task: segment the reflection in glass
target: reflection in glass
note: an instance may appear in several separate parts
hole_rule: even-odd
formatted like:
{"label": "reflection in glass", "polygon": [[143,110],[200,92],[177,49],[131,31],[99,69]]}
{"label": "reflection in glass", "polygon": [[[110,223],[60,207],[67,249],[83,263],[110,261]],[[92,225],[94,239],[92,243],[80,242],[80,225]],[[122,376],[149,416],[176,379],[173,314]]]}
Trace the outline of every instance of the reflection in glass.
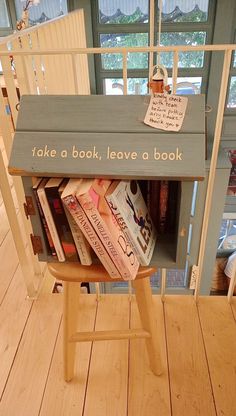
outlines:
{"label": "reflection in glass", "polygon": [[149,16],[149,1],[147,0],[98,0],[99,12],[99,23],[104,24],[122,24],[143,23],[147,23]]}
{"label": "reflection in glass", "polygon": [[[201,93],[202,77],[178,77],[177,80],[177,88],[176,93],[179,95],[190,95],[199,94]],[[168,78],[168,86],[169,84],[172,90],[172,78]]]}
{"label": "reflection in glass", "polygon": [[[187,270],[177,269],[167,269],[167,280],[166,287],[185,287]],[[159,269],[150,279],[152,287],[160,287],[161,277],[161,273]]]}
{"label": "reflection in glass", "polygon": [[[218,250],[220,249],[231,250],[235,250],[236,248],[236,218],[233,219],[229,218],[231,219],[223,219],[221,225],[220,234],[218,244]],[[236,217],[236,213],[235,216]]]}
{"label": "reflection in glass", "polygon": [[[161,35],[161,45],[164,46],[187,45],[185,46],[194,45],[204,45],[206,38],[206,32],[200,31],[202,32],[163,32]],[[191,52],[193,51],[189,51],[187,52],[180,52],[179,57],[178,68],[202,68],[204,63],[204,51]],[[161,63],[168,68],[173,67],[173,52],[160,53],[161,59]]]}
{"label": "reflection in glass", "polygon": [[[67,0],[40,0],[40,2],[37,6],[33,6],[29,8],[29,24],[32,25],[43,22],[67,13],[68,12],[67,5]],[[24,2],[23,4],[21,0],[15,0],[15,6],[16,10],[17,20],[21,19]]]}
{"label": "reflection in glass", "polygon": [[229,94],[228,99],[227,107],[230,108],[236,108],[236,76],[232,76],[230,82]]}
{"label": "reflection in glass", "polygon": [[[148,23],[149,13],[149,0],[98,0],[99,14],[99,23],[104,24],[121,24],[144,23]],[[208,10],[209,0],[170,0],[166,1],[163,1],[162,14],[162,21],[167,23],[170,22],[205,22],[208,18]],[[158,6],[158,1],[156,1],[156,5]]]}
{"label": "reflection in glass", "polygon": [[0,0],[0,27],[3,28],[8,28],[10,27],[10,23],[7,9],[6,2],[5,0]]}
{"label": "reflection in glass", "polygon": [[[147,78],[128,78],[127,81],[127,93],[130,95],[143,95],[147,94],[147,82],[148,82]],[[123,95],[123,78],[111,79],[108,78],[103,80],[103,93],[106,95]]]}
{"label": "reflection in glass", "polygon": [[[218,249],[236,249],[236,213],[225,213],[222,221],[221,226],[219,240],[218,245]],[[227,191],[227,195],[231,197],[236,197],[236,150],[231,148],[228,152],[228,156],[232,166],[231,168],[228,186]]]}
{"label": "reflection in glass", "polygon": [[236,196],[236,150],[229,150],[228,155],[232,166],[231,168],[229,180],[227,192],[227,195],[234,196]]}
{"label": "reflection in glass", "polygon": [[162,21],[166,23],[171,22],[203,22],[207,21],[208,17],[208,12],[209,0],[196,1],[196,0],[169,0],[163,2],[163,6]]}
{"label": "reflection in glass", "polygon": [[[100,34],[100,43],[101,47],[137,47],[148,46],[148,33],[131,33],[129,34]],[[128,69],[148,68],[148,53],[128,53],[127,60],[127,65]],[[122,54],[114,54],[108,53],[101,55],[102,64],[102,68],[108,70],[122,69],[123,65],[122,60]]]}

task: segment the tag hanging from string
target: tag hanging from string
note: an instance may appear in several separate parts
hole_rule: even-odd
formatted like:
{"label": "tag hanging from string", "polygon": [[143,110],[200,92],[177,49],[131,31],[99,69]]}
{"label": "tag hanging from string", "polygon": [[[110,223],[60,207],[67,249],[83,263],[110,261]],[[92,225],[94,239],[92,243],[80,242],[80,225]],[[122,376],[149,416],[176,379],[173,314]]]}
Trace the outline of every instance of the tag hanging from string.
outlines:
{"label": "tag hanging from string", "polygon": [[172,131],[180,131],[185,115],[188,99],[187,97],[180,96],[163,93],[155,94],[151,97],[148,109],[144,119],[144,123],[152,127],[163,130]]}

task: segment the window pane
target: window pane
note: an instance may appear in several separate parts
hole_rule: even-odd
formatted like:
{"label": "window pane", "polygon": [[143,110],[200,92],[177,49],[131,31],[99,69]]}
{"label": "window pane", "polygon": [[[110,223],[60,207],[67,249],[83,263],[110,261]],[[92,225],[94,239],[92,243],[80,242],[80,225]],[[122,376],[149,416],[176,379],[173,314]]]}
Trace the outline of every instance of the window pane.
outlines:
{"label": "window pane", "polygon": [[[202,77],[178,77],[177,80],[177,88],[176,93],[180,95],[185,94],[187,95],[200,94],[201,92]],[[172,78],[168,78],[168,83],[172,90]]]}
{"label": "window pane", "polygon": [[234,54],[233,57],[233,67],[236,67],[236,51],[234,51],[233,54]]}
{"label": "window pane", "polygon": [[4,0],[0,0],[0,27],[2,28],[6,28],[10,27],[10,23],[8,15],[8,13],[6,5],[6,1]]}
{"label": "window pane", "polygon": [[227,195],[234,196],[236,196],[236,150],[229,150],[228,154],[232,166],[231,168],[229,180],[227,192]]}
{"label": "window pane", "polygon": [[[130,34],[100,34],[100,43],[101,47],[125,47],[148,46],[148,33],[132,33]],[[127,60],[127,66],[129,69],[144,68],[148,67],[148,53],[128,53]],[[102,68],[109,70],[122,69],[122,54],[106,54],[101,54]]]}
{"label": "window pane", "polygon": [[[167,269],[167,281],[166,286],[169,287],[185,287],[186,281],[186,272],[185,270],[177,269]],[[161,278],[161,274],[159,269],[151,278],[150,280],[153,287],[160,287]]]}
{"label": "window pane", "polygon": [[[37,6],[31,6],[29,9],[29,24],[32,25],[46,21],[59,16],[63,14],[67,14],[68,11],[67,6],[67,0],[41,0]],[[15,3],[17,19],[20,20],[21,18],[23,6],[26,4],[19,0],[15,0]]]}
{"label": "window pane", "polygon": [[122,24],[143,23],[148,23],[149,5],[149,1],[147,0],[98,0],[99,12],[99,23],[106,24]]}
{"label": "window pane", "polygon": [[162,21],[165,22],[202,22],[207,21],[208,15],[208,10],[209,0],[198,0],[200,1],[192,0],[169,0],[163,2],[163,6]]}
{"label": "window pane", "polygon": [[[148,90],[147,89],[147,82],[148,82],[147,78],[128,78],[128,94],[131,95],[143,95],[147,94]],[[122,78],[118,78],[116,79],[104,79],[103,82],[103,90],[105,95],[122,95],[123,93],[123,80]]]}
{"label": "window pane", "polygon": [[236,108],[236,76],[232,76],[230,82],[229,94],[227,106],[229,108]]}
{"label": "window pane", "polygon": [[[206,32],[165,32],[161,34],[161,45],[165,46],[184,45],[204,45],[206,37]],[[179,52],[179,59],[178,68],[199,68],[203,67],[204,61],[204,52],[200,51],[194,52],[191,51],[187,52]],[[173,52],[168,52],[166,53],[161,53],[161,63],[165,66],[169,68],[173,66]]]}
{"label": "window pane", "polygon": [[236,249],[236,218],[234,219],[224,219],[222,220],[220,234],[218,244],[218,249]]}

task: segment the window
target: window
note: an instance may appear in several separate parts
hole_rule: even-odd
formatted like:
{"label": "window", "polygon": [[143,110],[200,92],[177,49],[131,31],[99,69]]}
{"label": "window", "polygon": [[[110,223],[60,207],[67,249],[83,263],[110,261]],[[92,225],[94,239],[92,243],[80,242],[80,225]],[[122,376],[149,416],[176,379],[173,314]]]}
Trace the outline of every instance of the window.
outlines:
{"label": "window", "polygon": [[231,73],[229,85],[229,90],[227,104],[227,108],[230,109],[235,109],[236,107],[236,53],[234,50],[233,55],[231,69],[230,73]]}
{"label": "window", "polygon": [[0,0],[0,8],[1,12],[0,17],[0,27],[3,28],[9,28],[10,26],[10,21],[7,8],[6,1],[4,0]]}
{"label": "window", "polygon": [[[40,0],[40,2],[37,6],[33,6],[29,8],[29,23],[31,26],[51,19],[59,16],[68,12],[67,7],[67,0]],[[20,20],[22,15],[22,10],[24,3],[22,3],[22,0],[14,0],[15,4],[17,20]]]}
{"label": "window", "polygon": [[[150,6],[148,0],[132,0],[128,2],[124,0],[97,0],[92,2],[93,8],[94,45],[104,47],[149,46],[149,22]],[[161,35],[160,44],[165,46],[172,45],[203,45],[207,43],[211,43],[215,2],[207,0],[199,2],[192,0],[185,1],[175,0],[163,2]],[[194,87],[186,86],[180,92],[193,93],[206,91],[208,77],[209,53],[199,52],[193,52],[179,53],[179,59],[178,82],[194,83]],[[97,56],[95,60],[97,84],[97,92],[107,94],[123,94],[122,69],[122,54],[113,54],[105,53],[101,58]],[[147,94],[148,69],[149,59],[148,53],[129,53],[127,58],[128,80],[128,94]],[[169,76],[171,76],[173,63],[173,53],[162,53],[160,57],[161,61],[168,69]],[[158,44],[158,23],[159,15],[158,0],[155,1],[155,14],[154,43]],[[154,65],[157,60],[156,54],[154,54]]]}
{"label": "window", "polygon": [[[31,6],[29,9],[29,24],[34,25],[46,21],[64,14],[67,14],[68,10],[67,4],[67,0],[40,0],[40,3],[36,6]],[[5,36],[11,34],[15,30],[16,26],[16,21],[21,20],[22,16],[22,11],[27,1],[19,0],[0,0],[0,37]]]}
{"label": "window", "polygon": [[[149,26],[150,6],[147,0],[97,0],[92,3],[94,46],[110,47],[149,46]],[[163,1],[161,37],[160,44],[165,46],[172,45],[203,45],[212,41],[215,1],[204,0],[200,2],[193,0],[174,0],[170,1]],[[206,91],[208,76],[210,53],[198,52],[179,53],[177,91],[182,94],[194,94]],[[123,94],[122,63],[122,54],[112,54],[106,53],[100,57],[96,55],[95,60],[97,93],[110,95]],[[127,57],[127,94],[148,94],[147,86],[149,74],[149,53],[129,53]],[[189,276],[189,267],[187,261],[185,270],[167,270],[167,287],[185,288],[188,284]],[[168,71],[168,81],[171,86],[172,81],[173,53],[162,53],[160,57],[160,63],[165,65]],[[158,25],[159,15],[158,0],[155,4],[154,33],[154,44],[158,45]],[[152,277],[152,282],[155,287],[160,286],[160,274],[159,272]],[[189,251],[191,246],[192,225],[190,223],[189,238]],[[157,61],[157,54],[154,54],[154,66]]]}
{"label": "window", "polygon": [[6,36],[12,33],[14,26],[15,22],[15,18],[14,11],[11,6],[10,2],[6,0],[0,0],[0,37],[2,36]]}
{"label": "window", "polygon": [[223,215],[220,232],[218,244],[218,251],[227,251],[232,250],[230,251],[236,250],[236,212],[232,212],[236,210],[236,150],[231,148],[228,152],[229,159],[231,163],[232,167],[231,168],[227,192],[225,211],[227,211]]}

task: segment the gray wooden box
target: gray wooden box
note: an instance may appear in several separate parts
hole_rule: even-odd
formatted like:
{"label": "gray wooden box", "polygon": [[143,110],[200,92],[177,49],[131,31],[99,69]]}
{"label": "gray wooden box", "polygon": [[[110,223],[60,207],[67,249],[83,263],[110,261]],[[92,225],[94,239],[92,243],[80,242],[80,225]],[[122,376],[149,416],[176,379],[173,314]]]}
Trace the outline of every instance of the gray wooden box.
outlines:
{"label": "gray wooden box", "polygon": [[32,176],[88,177],[119,178],[152,180],[165,179],[179,181],[179,185],[176,235],[172,236],[165,235],[158,239],[152,263],[160,267],[184,267],[186,256],[193,187],[194,180],[203,180],[205,175],[205,100],[203,95],[189,96],[186,114],[181,130],[177,133],[157,130],[142,123],[151,97],[144,96],[22,96],[19,113],[9,165],[9,173],[22,176],[26,195],[35,210],[35,215],[30,215],[35,236],[39,237],[36,241],[42,240],[42,249],[38,259],[45,261],[52,261],[51,257],[47,254],[39,215],[32,191]]}

